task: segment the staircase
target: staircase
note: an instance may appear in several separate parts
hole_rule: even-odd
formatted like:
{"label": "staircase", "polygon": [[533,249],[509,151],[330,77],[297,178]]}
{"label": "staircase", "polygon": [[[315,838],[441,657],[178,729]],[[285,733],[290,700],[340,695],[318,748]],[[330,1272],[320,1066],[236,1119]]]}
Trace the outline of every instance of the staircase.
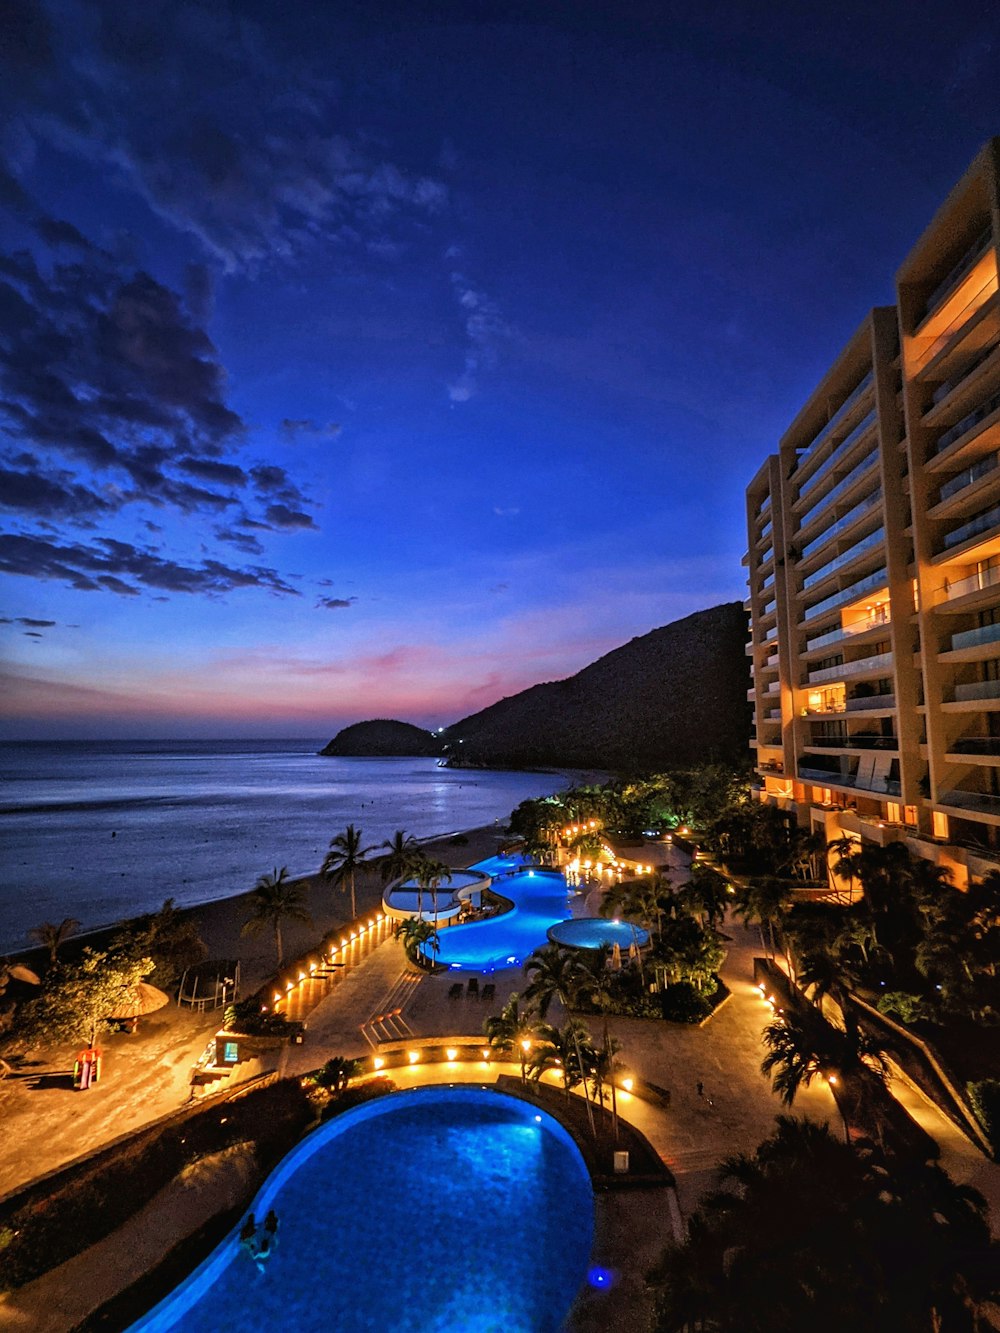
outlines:
{"label": "staircase", "polygon": [[362,1036],[374,1051],[381,1042],[403,1040],[414,1035],[403,1014],[416,988],[424,977],[420,972],[407,968],[399,976],[381,1002],[378,1008],[361,1026]]}

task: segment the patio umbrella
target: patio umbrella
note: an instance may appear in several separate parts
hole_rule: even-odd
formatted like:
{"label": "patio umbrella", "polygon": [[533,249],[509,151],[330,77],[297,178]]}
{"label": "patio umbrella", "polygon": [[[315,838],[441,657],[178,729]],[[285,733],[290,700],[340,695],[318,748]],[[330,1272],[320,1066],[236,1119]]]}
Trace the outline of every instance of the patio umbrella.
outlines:
{"label": "patio umbrella", "polygon": [[636,942],[634,939],[629,946],[628,953],[629,959],[632,961],[636,961],[639,957],[639,950]]}
{"label": "patio umbrella", "polygon": [[613,945],[611,957],[611,966],[612,970],[620,970],[622,965],[622,960],[620,943],[616,941]]}
{"label": "patio umbrella", "polygon": [[160,989],[146,982],[139,982],[131,990],[113,1014],[107,1016],[117,1020],[135,1019],[147,1015],[160,1009],[170,1002],[170,997]]}

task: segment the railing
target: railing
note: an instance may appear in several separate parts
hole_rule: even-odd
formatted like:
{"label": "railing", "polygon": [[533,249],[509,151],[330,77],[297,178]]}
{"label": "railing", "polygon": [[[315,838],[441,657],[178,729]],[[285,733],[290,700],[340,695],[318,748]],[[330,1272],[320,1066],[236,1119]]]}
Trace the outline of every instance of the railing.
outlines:
{"label": "railing", "polygon": [[1000,797],[979,793],[956,790],[940,794],[938,804],[972,812],[996,815],[1000,815]]}
{"label": "railing", "polygon": [[982,700],[1000,699],[1000,680],[988,680],[971,683],[955,685],[953,702],[968,702]]}
{"label": "railing", "polygon": [[861,437],[875,424],[877,417],[874,407],[851,432],[838,444],[836,448],[818,469],[800,486],[798,497],[800,499],[814,489],[816,485],[829,476],[850,452]]}
{"label": "railing", "polygon": [[834,414],[805,448],[799,458],[797,468],[802,469],[805,464],[849,413],[863,394],[873,384],[873,371],[869,371],[855,387]]}
{"label": "railing", "polygon": [[946,600],[952,600],[972,592],[979,591],[995,586],[1000,582],[1000,564],[978,570],[973,574],[954,582],[946,582],[942,587]]}
{"label": "railing", "polygon": [[812,522],[832,504],[858,482],[862,476],[877,467],[878,459],[878,452],[873,452],[862,459],[851,472],[804,512],[799,525],[800,529]]}
{"label": "railing", "polygon": [[992,756],[993,755],[1000,755],[1000,737],[966,737],[954,741],[948,747],[948,753]]}
{"label": "railing", "polygon": [[865,513],[869,511],[882,500],[882,489],[878,487],[839,519],[825,529],[815,538],[803,547],[800,559],[804,560],[828,543],[834,537],[851,526]]}
{"label": "railing", "polygon": [[881,627],[886,629],[891,623],[891,617],[886,614],[879,617],[873,617],[857,623],[830,631],[814,639],[807,640],[804,651],[808,652],[845,640]]}
{"label": "railing", "polygon": [[929,456],[933,457],[943,452],[965,434],[1000,408],[1000,393],[997,393],[963,418],[937,438],[929,452]]}
{"label": "railing", "polygon": [[847,699],[846,704],[847,712],[862,712],[880,709],[895,709],[896,705],[895,694],[888,693]]}
{"label": "railing", "polygon": [[890,652],[870,656],[809,672],[806,679],[808,685],[837,680],[845,676],[855,676],[870,671],[882,672],[892,669],[894,655]]}
{"label": "railing", "polygon": [[989,509],[982,512],[958,527],[944,534],[942,541],[943,548],[948,549],[959,544],[1000,524],[1000,505],[994,505]]}
{"label": "railing", "polygon": [[887,750],[896,751],[899,747],[898,738],[893,736],[859,737],[844,736],[839,738],[833,737],[810,738],[805,744],[810,748],[833,748],[857,750]]}
{"label": "railing", "polygon": [[900,796],[900,781],[893,779],[886,779],[878,786],[859,782],[856,775],[808,768],[800,766],[798,770],[798,777],[802,780],[824,785],[847,787],[870,792],[879,795]]}
{"label": "railing", "polygon": [[992,228],[988,227],[976,239],[946,276],[933,290],[927,299],[921,322],[927,319],[946,297],[975,266],[979,259],[987,252],[992,242]]}
{"label": "railing", "polygon": [[832,574],[852,563],[857,557],[883,542],[885,536],[884,529],[880,526],[829,562],[804,578],[802,587],[804,591],[822,582]]}
{"label": "railing", "polygon": [[758,542],[765,540],[770,534],[772,530],[772,520],[769,518],[762,528],[757,538]]}
{"label": "railing", "polygon": [[868,591],[886,584],[887,570],[883,567],[852,584],[848,587],[833,594],[812,606],[805,609],[801,618],[803,623],[818,615],[850,601]]}
{"label": "railing", "polygon": [[951,647],[952,651],[1000,642],[1000,624],[989,624],[951,635]]}
{"label": "railing", "polygon": [[769,546],[760,556],[757,561],[757,566],[761,567],[770,562],[774,557],[773,546]]}
{"label": "railing", "polygon": [[951,393],[956,387],[966,379],[986,360],[990,357],[1000,344],[997,341],[989,344],[984,348],[965,365],[961,371],[939,385],[932,393],[932,402],[935,406]]}
{"label": "railing", "polygon": [[[998,285],[996,271],[988,274],[981,285],[970,295],[961,309],[953,315],[946,327],[937,334],[929,344],[915,351],[911,373],[919,374],[952,340],[986,304],[990,300],[995,298]],[[925,338],[918,333],[913,340],[918,343],[923,342]]]}
{"label": "railing", "polygon": [[963,490],[973,483],[997,468],[1000,463],[1000,453],[994,452],[958,474],[940,488],[938,504]]}

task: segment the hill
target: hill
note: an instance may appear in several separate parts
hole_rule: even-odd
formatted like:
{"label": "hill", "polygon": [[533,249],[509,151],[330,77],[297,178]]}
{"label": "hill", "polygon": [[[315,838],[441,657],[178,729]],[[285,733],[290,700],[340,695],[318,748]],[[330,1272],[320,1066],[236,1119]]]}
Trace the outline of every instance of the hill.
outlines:
{"label": "hill", "polygon": [[748,753],[750,709],[746,696],[750,681],[745,645],[749,622],[741,603],[733,602],[702,611],[636,638],[563,681],[540,684],[505,699],[446,728],[443,737],[450,760],[465,765],[514,767],[544,765],[605,768],[628,771],[687,764],[712,759],[744,761]]}
{"label": "hill", "polygon": [[404,757],[441,755],[441,740],[428,731],[406,722],[387,719],[374,719],[353,724],[341,730],[319,753],[324,756],[347,757]]}

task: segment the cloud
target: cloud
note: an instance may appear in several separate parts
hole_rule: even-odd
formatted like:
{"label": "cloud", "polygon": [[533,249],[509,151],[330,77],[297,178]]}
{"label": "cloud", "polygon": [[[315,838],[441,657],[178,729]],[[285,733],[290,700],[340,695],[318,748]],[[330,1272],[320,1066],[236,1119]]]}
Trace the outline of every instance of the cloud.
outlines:
{"label": "cloud", "polygon": [[521,511],[519,506],[515,506],[507,507],[493,506],[493,512],[496,516],[503,517],[513,517],[519,515]]}
{"label": "cloud", "polygon": [[449,193],[441,181],[386,160],[369,139],[337,130],[344,119],[337,87],[324,68],[283,63],[280,52],[244,10],[204,4],[58,6],[34,0],[35,19],[24,14],[18,46],[20,75],[7,108],[7,119],[18,124],[21,134],[45,141],[129,185],[171,226],[196,238],[203,251],[228,272],[296,258],[317,245],[379,247],[388,255],[398,253],[408,228],[445,208]]}
{"label": "cloud", "polygon": [[[501,346],[510,336],[511,330],[502,317],[498,305],[481,290],[471,284],[462,272],[453,269],[450,276],[451,285],[463,318],[467,349],[462,373],[448,387],[448,395],[452,403],[468,402],[478,391],[481,372],[494,366],[497,362]],[[448,255],[454,254],[454,248],[449,248]]]}
{"label": "cloud", "polygon": [[288,441],[293,442],[303,438],[309,438],[319,440],[333,440],[341,433],[342,428],[340,424],[331,422],[322,424],[310,419],[295,419],[285,418],[281,424],[283,433]]}
{"label": "cloud", "polygon": [[14,624],[31,627],[36,629],[56,627],[57,622],[52,620],[37,619],[30,617],[20,617],[10,618],[4,617],[0,619],[0,624]]}
{"label": "cloud", "polygon": [[106,591],[135,596],[143,589],[179,593],[218,595],[244,588],[257,588],[278,594],[300,596],[299,592],[274,570],[259,566],[236,568],[207,557],[197,567],[162,557],[155,552],[110,537],[101,537],[88,544],[60,542],[42,537],[0,533],[0,572],[53,580],[80,591]]}
{"label": "cloud", "polygon": [[328,609],[332,610],[345,609],[350,607],[357,602],[357,597],[353,596],[346,598],[340,598],[321,596],[316,603],[316,609]]}
{"label": "cloud", "polygon": [[317,526],[310,516],[301,511],[292,509],[281,503],[277,503],[268,506],[265,512],[266,519],[273,527],[281,529],[311,529],[315,530]]}

